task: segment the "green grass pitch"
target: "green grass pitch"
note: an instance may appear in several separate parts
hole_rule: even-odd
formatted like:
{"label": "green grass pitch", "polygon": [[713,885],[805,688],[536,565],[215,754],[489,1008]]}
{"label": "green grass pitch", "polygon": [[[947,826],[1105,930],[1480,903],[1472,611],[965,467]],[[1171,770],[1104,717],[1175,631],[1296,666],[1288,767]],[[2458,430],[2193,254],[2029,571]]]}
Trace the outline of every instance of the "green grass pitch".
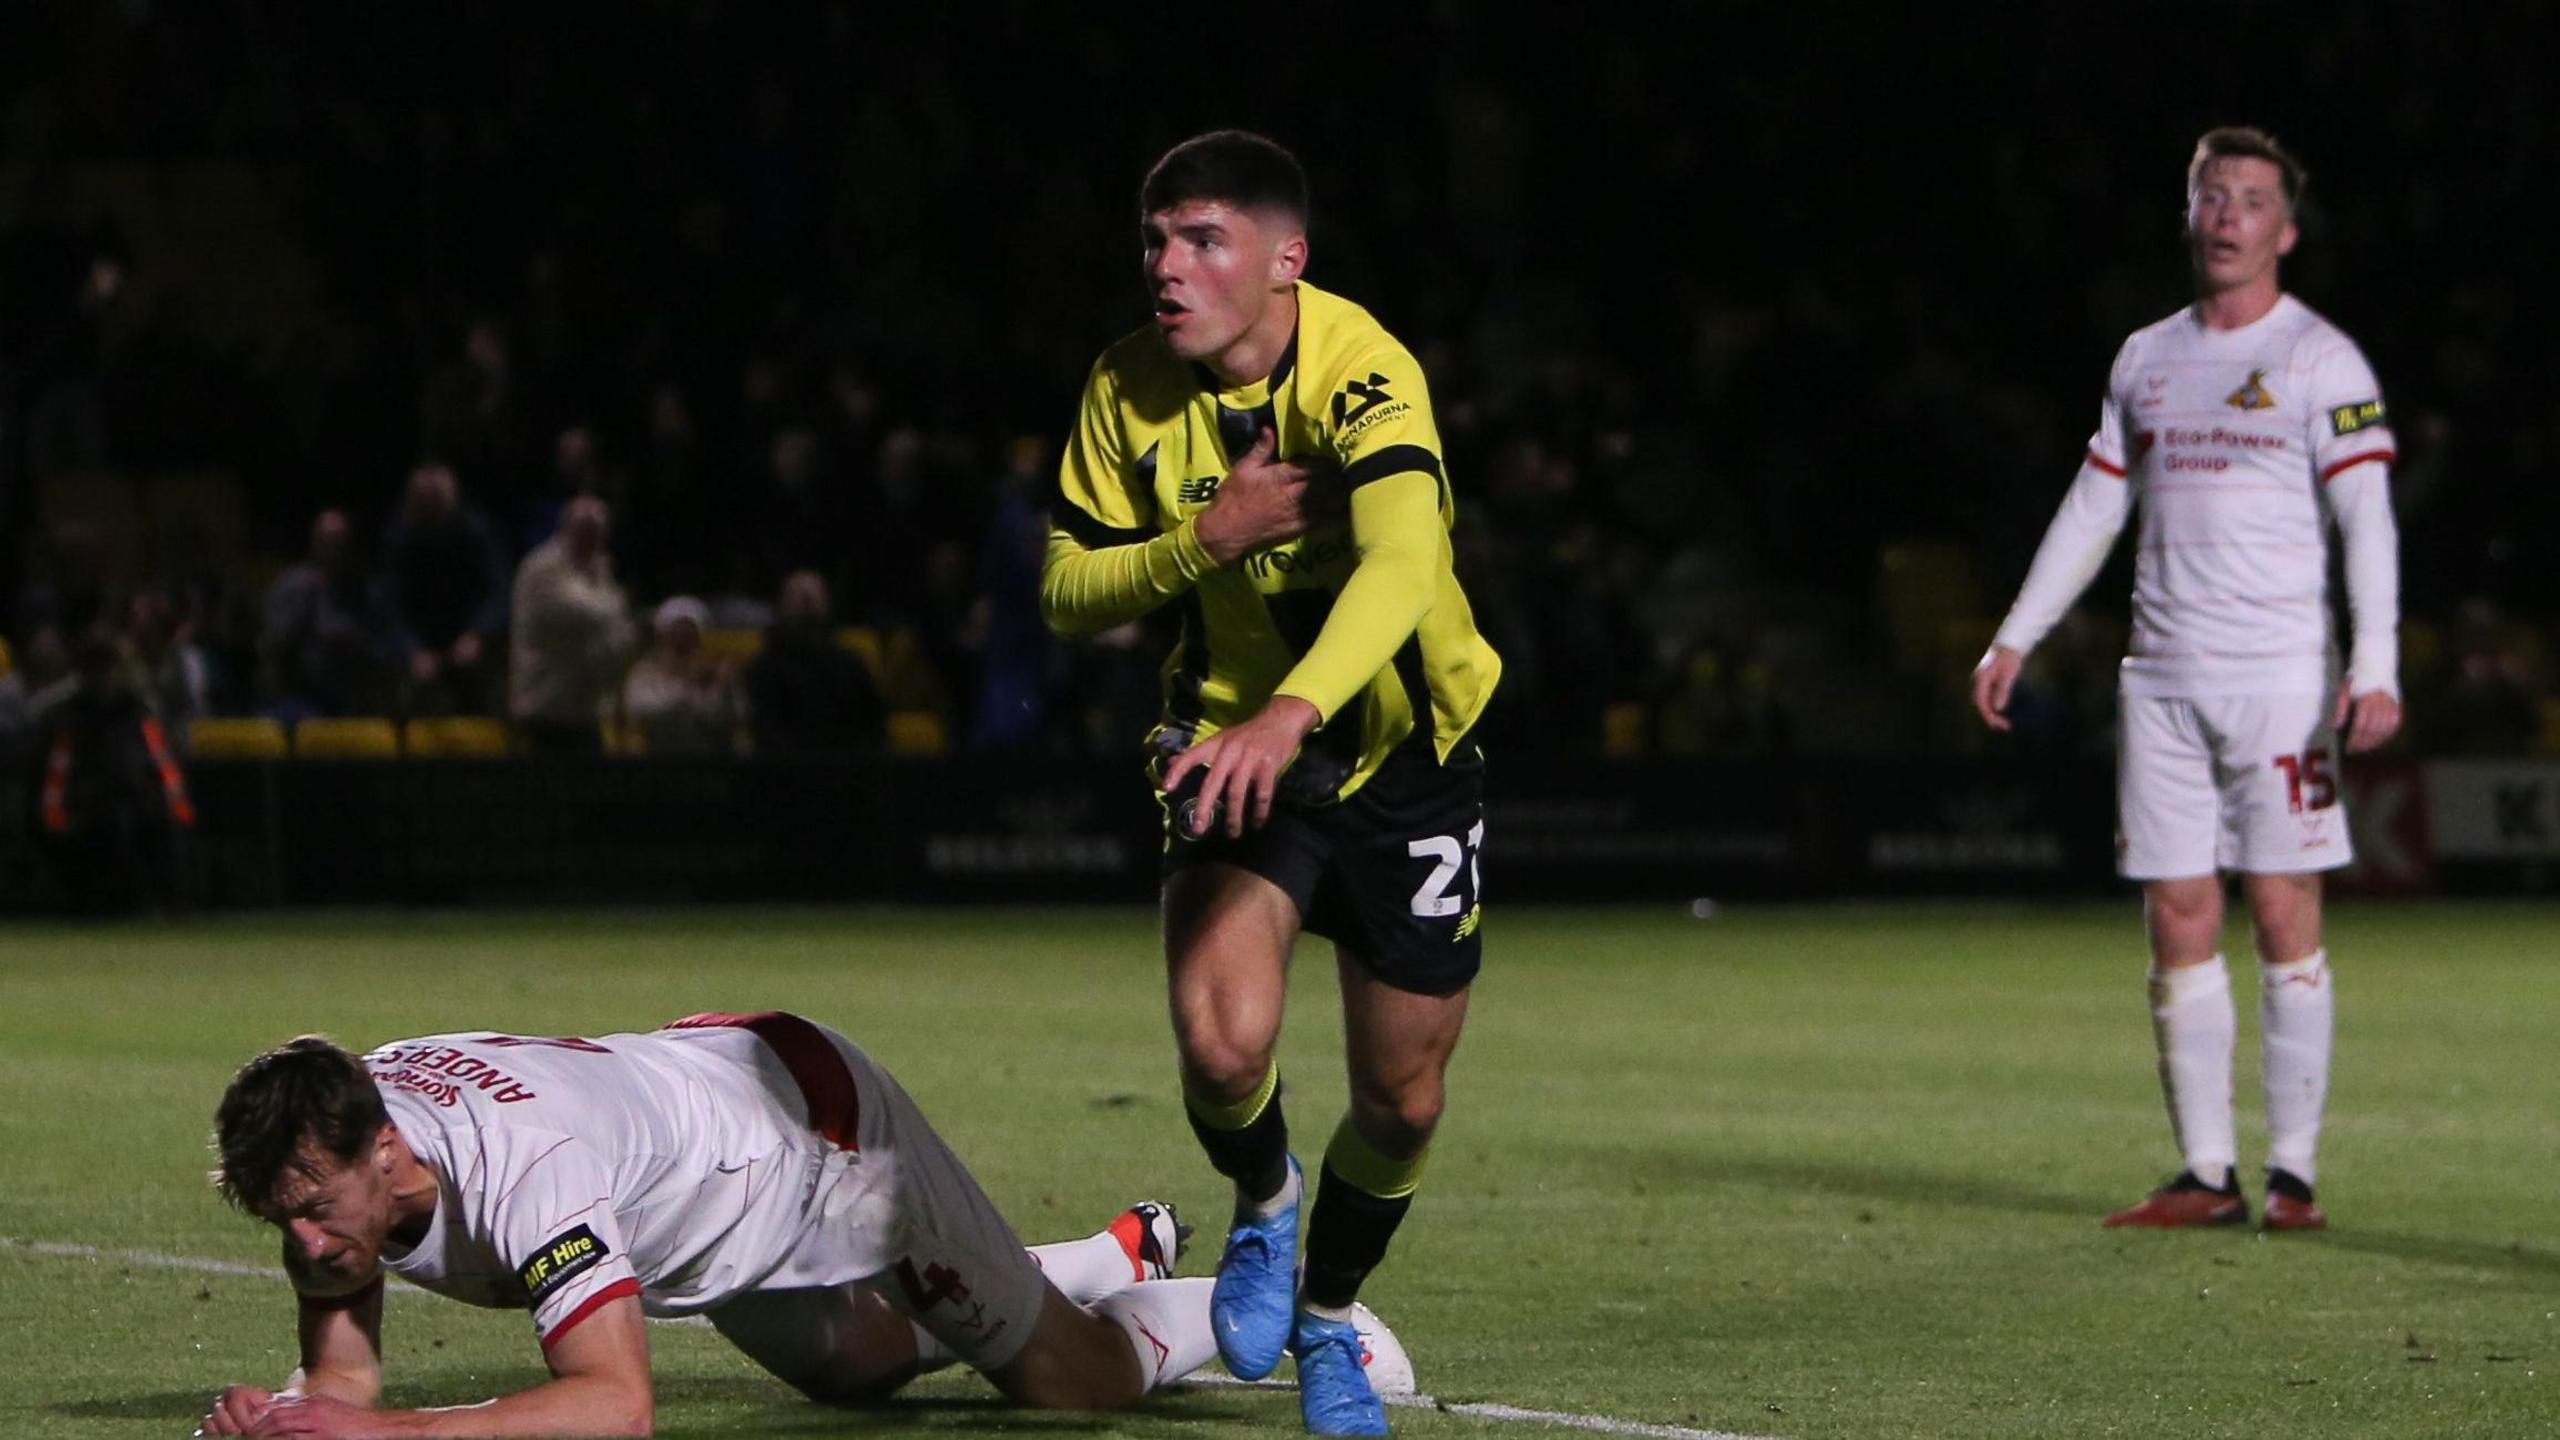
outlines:
{"label": "green grass pitch", "polygon": [[[2323,1236],[2104,1233],[2096,1219],[2174,1170],[2144,1011],[2138,919],[2128,901],[2104,906],[1735,908],[1704,922],[1673,910],[1497,911],[1443,1135],[1412,1220],[1366,1294],[1413,1351],[1424,1389],[1440,1397],[1791,1439],[1935,1436],[2547,1436],[2560,1430],[2560,1173],[2552,1037],[2560,1032],[2560,908],[2515,905],[2342,906],[2330,924],[2342,1015],[2321,1192],[2337,1228]],[[1150,917],[1142,912],[753,911],[283,914],[144,928],[0,927],[0,1238],[272,1266],[270,1234],[221,1208],[202,1181],[208,1113],[230,1069],[259,1046],[315,1028],[355,1045],[457,1027],[600,1034],[703,1009],[791,1008],[843,1029],[895,1070],[1029,1239],[1088,1233],[1133,1198],[1170,1196],[1207,1230],[1186,1271],[1213,1264],[1222,1199],[1179,1114]],[[291,1365],[291,1303],[280,1282],[0,1245],[0,1437],[182,1437],[223,1382],[275,1383]],[[1193,1388],[1121,1417],[1042,1417],[997,1408],[974,1376],[933,1376],[906,1410],[853,1416],[818,1410],[766,1380],[701,1327],[653,1327],[664,1436],[1031,1432],[1156,1436],[1296,1433],[1289,1394]],[[540,1376],[526,1321],[409,1293],[388,1306],[389,1402],[466,1403]],[[1283,1059],[1299,1152],[1318,1153],[1342,1101],[1330,962],[1306,949]],[[2241,990],[2244,1163],[2260,1159],[2253,991]],[[1524,1435],[1535,1427],[1399,1409],[1405,1436]]]}

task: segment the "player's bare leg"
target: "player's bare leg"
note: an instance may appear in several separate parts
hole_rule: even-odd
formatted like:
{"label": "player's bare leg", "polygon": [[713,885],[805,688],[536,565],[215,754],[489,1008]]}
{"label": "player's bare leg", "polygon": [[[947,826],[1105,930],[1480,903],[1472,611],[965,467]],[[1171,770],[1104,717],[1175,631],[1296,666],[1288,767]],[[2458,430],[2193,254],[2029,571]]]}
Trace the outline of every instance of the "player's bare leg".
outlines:
{"label": "player's bare leg", "polygon": [[1299,915],[1286,894],[1266,879],[1234,866],[1200,863],[1169,877],[1163,892],[1163,919],[1171,1009],[1187,1095],[1219,1107],[1248,1102],[1267,1079],[1285,1004],[1287,962],[1299,930]]}
{"label": "player's bare leg", "polygon": [[[1030,1343],[988,1377],[1005,1395],[1025,1405],[1065,1409],[1116,1408],[1198,1368],[1215,1352],[1207,1318],[1210,1282],[1201,1278],[1133,1283],[1084,1310],[1048,1284]],[[715,1328],[767,1371],[820,1403],[867,1407],[887,1400],[916,1376],[954,1363],[954,1351],[866,1285],[847,1285],[830,1289],[757,1293],[710,1312]]]}
{"label": "player's bare leg", "polygon": [[1327,1435],[1382,1435],[1388,1432],[1383,1407],[1366,1374],[1352,1310],[1360,1285],[1381,1259],[1412,1203],[1445,1102],[1445,1074],[1467,1015],[1468,991],[1436,996],[1403,991],[1381,982],[1347,949],[1337,948],[1336,960],[1343,1001],[1350,1107],[1327,1149],[1317,1201],[1309,1229],[1305,1277],[1293,1333],[1303,1417],[1309,1432]]}
{"label": "player's bare leg", "polygon": [[2262,965],[2281,966],[2298,963],[2322,948],[2323,901],[2321,876],[2317,872],[2301,874],[2250,874],[2243,876],[2243,889],[2251,916],[2256,949]]}
{"label": "player's bare leg", "polygon": [[828,1289],[753,1293],[709,1312],[714,1327],[742,1352],[780,1380],[821,1403],[852,1406],[880,1403],[921,1373],[951,1363],[951,1357],[876,1292],[859,1284]]}
{"label": "player's bare leg", "polygon": [[1235,866],[1206,863],[1181,869],[1165,881],[1163,914],[1170,1004],[1180,1058],[1187,1115],[1212,1164],[1236,1185],[1236,1207],[1219,1267],[1214,1313],[1219,1350],[1229,1369],[1244,1379],[1260,1378],[1275,1367],[1288,1342],[1295,1279],[1300,1181],[1291,1155],[1273,1054],[1285,1005],[1287,962],[1301,923],[1294,901],[1270,881]]}
{"label": "player's bare leg", "polygon": [[2322,1229],[2328,1223],[2314,1200],[2316,1150],[2326,1095],[2334,1020],[2334,992],[2322,937],[2322,886],[2319,874],[2249,874],[2244,880],[2260,962],[2260,1007],[2265,1097],[2270,1144],[2268,1197],[2262,1223],[2270,1230]]}
{"label": "player's bare leg", "polygon": [[[1324,1181],[1310,1229],[1306,1291],[1310,1303],[1347,1309],[1369,1270],[1379,1261],[1416,1188],[1446,1100],[1446,1071],[1464,1026],[1470,991],[1435,997],[1399,990],[1378,980],[1348,953],[1336,951],[1343,1003],[1350,1109],[1327,1151]],[[1365,1220],[1353,1218],[1354,1209],[1382,1212]]]}
{"label": "player's bare leg", "polygon": [[2237,1024],[2227,971],[2218,947],[2224,909],[2222,880],[2218,874],[2146,881],[2145,914],[2153,963],[2149,981],[2161,1080],[2184,1170],[2143,1202],[2107,1216],[2106,1225],[2163,1228],[2245,1223],[2246,1207],[2237,1190],[2231,1071]]}
{"label": "player's bare leg", "polygon": [[2145,923],[2155,971],[2165,971],[2212,963],[2217,958],[2224,917],[2224,884],[2219,874],[2146,881],[2144,885]]}

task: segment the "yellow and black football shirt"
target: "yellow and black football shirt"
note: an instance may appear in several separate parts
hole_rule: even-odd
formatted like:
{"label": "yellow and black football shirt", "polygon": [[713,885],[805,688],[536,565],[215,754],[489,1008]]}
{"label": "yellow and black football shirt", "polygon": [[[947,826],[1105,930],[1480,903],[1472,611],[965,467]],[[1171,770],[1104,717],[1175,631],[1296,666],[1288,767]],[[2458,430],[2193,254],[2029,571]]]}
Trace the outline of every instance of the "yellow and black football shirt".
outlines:
{"label": "yellow and black football shirt", "polygon": [[[1335,794],[1347,797],[1417,730],[1427,735],[1440,762],[1476,722],[1499,679],[1500,659],[1480,634],[1453,570],[1449,530],[1455,514],[1433,413],[1419,364],[1364,308],[1300,281],[1296,332],[1267,380],[1230,390],[1209,371],[1176,358],[1151,325],[1112,345],[1093,367],[1063,462],[1043,574],[1043,613],[1060,633],[1087,634],[1126,622],[1169,602],[1181,605],[1182,639],[1164,667],[1165,725],[1199,738],[1249,718],[1278,693],[1310,701],[1324,720],[1307,744],[1347,772]],[[1196,537],[1196,517],[1265,426],[1276,431],[1278,456],[1337,466],[1350,495],[1349,519],[1216,568]]]}

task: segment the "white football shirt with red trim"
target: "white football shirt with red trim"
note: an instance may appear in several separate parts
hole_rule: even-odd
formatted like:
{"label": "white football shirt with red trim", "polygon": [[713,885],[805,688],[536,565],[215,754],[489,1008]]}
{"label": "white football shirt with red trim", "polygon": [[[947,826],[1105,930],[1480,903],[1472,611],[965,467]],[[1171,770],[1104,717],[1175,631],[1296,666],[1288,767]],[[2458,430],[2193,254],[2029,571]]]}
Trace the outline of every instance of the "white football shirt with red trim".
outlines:
{"label": "white football shirt with red trim", "polygon": [[2378,384],[2364,355],[2343,332],[2289,294],[2264,317],[2236,330],[2209,330],[2191,306],[2131,335],[2118,354],[2088,461],[2130,483],[2139,515],[2132,631],[2123,673],[2125,693],[2158,697],[2324,691],[2333,665],[2325,484],[2351,467],[2397,459]]}
{"label": "white football shirt with red trim", "polygon": [[870,1065],[849,1066],[830,1032],[789,1016],[790,1056],[746,1028],[719,1026],[580,1039],[461,1033],[389,1043],[364,1058],[403,1137],[441,1181],[431,1230],[414,1248],[388,1247],[385,1266],[420,1287],[480,1306],[529,1309],[546,1347],[611,1298],[634,1294],[652,1316],[693,1314],[750,1289],[829,1286],[878,1274],[893,1258],[889,1152],[865,1157],[856,1141],[859,1075],[877,1075]]}

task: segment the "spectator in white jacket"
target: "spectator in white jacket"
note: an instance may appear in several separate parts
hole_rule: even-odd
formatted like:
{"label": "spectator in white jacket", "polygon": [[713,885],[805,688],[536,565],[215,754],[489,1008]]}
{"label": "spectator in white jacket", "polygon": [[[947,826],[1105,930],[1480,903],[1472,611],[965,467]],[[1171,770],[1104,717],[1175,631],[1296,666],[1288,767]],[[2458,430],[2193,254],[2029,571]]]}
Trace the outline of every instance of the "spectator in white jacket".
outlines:
{"label": "spectator in white jacket", "polygon": [[557,532],[525,556],[514,579],[510,712],[526,747],[532,754],[602,754],[600,710],[618,689],[633,636],[627,598],[610,571],[608,507],[599,499],[581,496],[567,505]]}

